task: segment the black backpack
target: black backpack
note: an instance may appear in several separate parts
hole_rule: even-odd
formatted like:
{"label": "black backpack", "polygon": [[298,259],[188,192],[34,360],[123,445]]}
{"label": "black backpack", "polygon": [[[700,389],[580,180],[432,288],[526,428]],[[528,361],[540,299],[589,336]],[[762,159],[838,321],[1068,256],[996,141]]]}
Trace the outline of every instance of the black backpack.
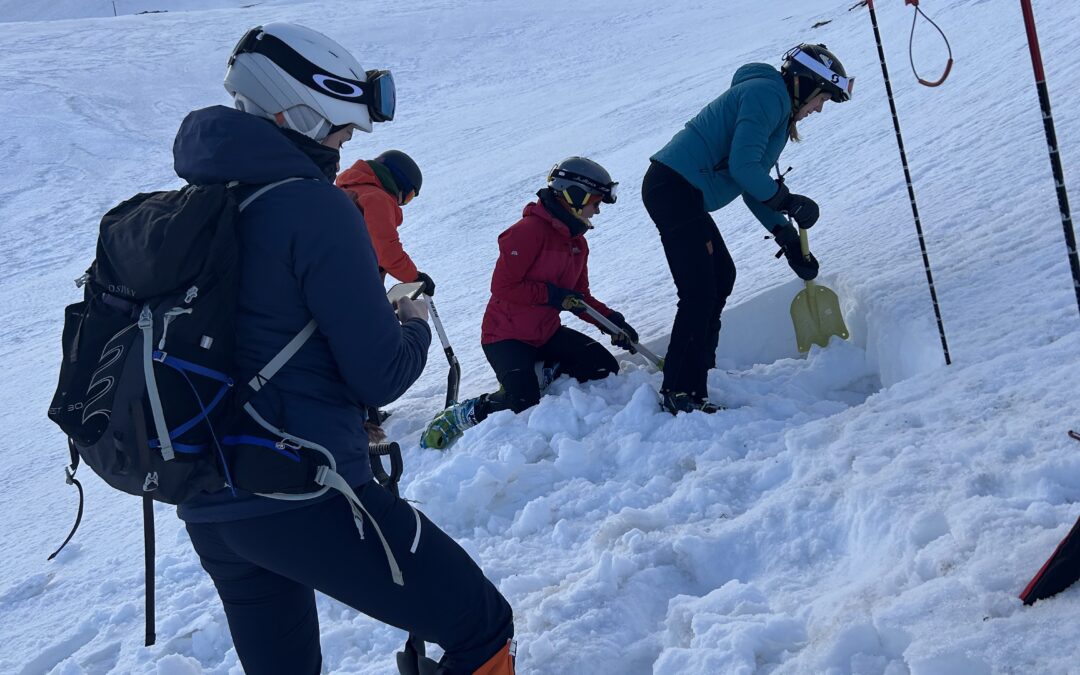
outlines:
{"label": "black backpack", "polygon": [[[226,185],[186,186],[182,190],[139,194],[110,210],[101,220],[96,259],[78,283],[84,290],[84,300],[66,307],[62,359],[58,385],[48,415],[69,437],[73,473],[80,458],[113,488],[175,505],[200,492],[212,492],[234,485],[225,446],[239,405],[233,367],[238,256],[236,222],[241,209],[281,182],[262,187],[240,205]],[[276,361],[275,373],[313,331],[313,324],[290,345],[291,351]]]}
{"label": "black backpack", "polygon": [[[348,498],[362,536],[364,507],[337,470],[330,450],[292,434],[260,416],[250,401],[318,329],[313,319],[246,383],[235,380],[234,352],[238,249],[237,223],[240,212],[267,191],[298,177],[262,186],[238,204],[229,185],[186,186],[180,190],[139,194],[111,209],[101,221],[95,262],[76,283],[84,289],[83,301],[67,306],[62,339],[63,356],[58,384],[47,415],[67,434],[71,461],[66,477],[80,492],[79,510],[72,530],[50,560],[70,541],[81,521],[84,495],[75,474],[81,461],[114,488],[143,497],[147,576],[147,644],[153,644],[153,500],[176,505],[199,493],[231,488],[278,499],[305,500],[336,489]],[[402,584],[401,572],[377,523],[372,524],[384,547],[395,583]]]}

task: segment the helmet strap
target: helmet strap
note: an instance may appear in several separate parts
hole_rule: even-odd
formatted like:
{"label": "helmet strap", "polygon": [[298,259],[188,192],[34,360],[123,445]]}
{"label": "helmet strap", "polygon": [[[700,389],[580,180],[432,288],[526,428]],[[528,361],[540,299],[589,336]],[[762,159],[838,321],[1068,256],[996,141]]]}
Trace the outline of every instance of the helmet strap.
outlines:
{"label": "helmet strap", "polygon": [[328,121],[320,117],[312,128],[304,128],[297,120],[295,115],[291,115],[288,109],[274,114],[274,120],[279,126],[287,128],[297,132],[312,139],[320,142],[327,136],[330,125]]}
{"label": "helmet strap", "polygon": [[[581,210],[588,204],[593,195],[582,188],[575,186],[571,186],[562,190],[561,195],[576,215],[580,215]],[[581,197],[575,198],[574,192],[580,193]]]}

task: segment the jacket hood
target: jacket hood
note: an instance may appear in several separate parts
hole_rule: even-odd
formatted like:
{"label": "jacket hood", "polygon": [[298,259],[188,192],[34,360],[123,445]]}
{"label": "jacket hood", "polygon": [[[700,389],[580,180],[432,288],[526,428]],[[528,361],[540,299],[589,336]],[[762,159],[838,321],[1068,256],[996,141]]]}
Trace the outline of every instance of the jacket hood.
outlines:
{"label": "jacket hood", "polygon": [[773,66],[765,63],[750,63],[739,67],[736,71],[732,79],[731,85],[732,87],[752,79],[769,79],[773,80],[782,86],[784,86],[783,78],[780,72]]}
{"label": "jacket hood", "polygon": [[251,184],[264,184],[292,177],[326,179],[325,174],[311,158],[269,121],[225,106],[215,106],[190,112],[182,122],[174,142],[174,168],[179,177],[197,186],[235,181]]}
{"label": "jacket hood", "polygon": [[399,191],[388,170],[376,162],[369,160],[359,160],[350,167],[339,174],[335,182],[337,186],[346,189],[355,189],[361,187],[368,186],[380,189],[396,199]]}

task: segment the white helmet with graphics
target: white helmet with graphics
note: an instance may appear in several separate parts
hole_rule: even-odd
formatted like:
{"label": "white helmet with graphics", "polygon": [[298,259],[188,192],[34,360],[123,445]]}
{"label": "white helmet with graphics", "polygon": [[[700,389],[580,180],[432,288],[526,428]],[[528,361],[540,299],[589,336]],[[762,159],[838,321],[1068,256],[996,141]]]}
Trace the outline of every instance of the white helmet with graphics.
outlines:
{"label": "white helmet with graphics", "polygon": [[395,105],[395,90],[392,75],[386,70],[366,70],[345,48],[317,31],[293,23],[272,23],[250,29],[237,44],[230,57],[224,85],[239,110],[274,120],[278,124],[321,142],[332,131],[349,126],[367,132],[371,132],[373,123],[393,120]]}

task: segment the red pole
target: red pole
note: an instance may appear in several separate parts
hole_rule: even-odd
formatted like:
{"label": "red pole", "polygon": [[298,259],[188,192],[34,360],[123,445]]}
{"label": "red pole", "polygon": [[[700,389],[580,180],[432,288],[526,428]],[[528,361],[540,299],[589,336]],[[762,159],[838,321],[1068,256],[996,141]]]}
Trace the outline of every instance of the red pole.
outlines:
{"label": "red pole", "polygon": [[1037,89],[1044,125],[1052,171],[1055,184],[1073,282],[1076,295],[1078,310],[1080,310],[1080,260],[1077,253],[1077,246],[1073,229],[1057,139],[1053,121],[1050,102],[1034,19],[1030,0],[1021,0],[1021,6],[1024,19]]}

